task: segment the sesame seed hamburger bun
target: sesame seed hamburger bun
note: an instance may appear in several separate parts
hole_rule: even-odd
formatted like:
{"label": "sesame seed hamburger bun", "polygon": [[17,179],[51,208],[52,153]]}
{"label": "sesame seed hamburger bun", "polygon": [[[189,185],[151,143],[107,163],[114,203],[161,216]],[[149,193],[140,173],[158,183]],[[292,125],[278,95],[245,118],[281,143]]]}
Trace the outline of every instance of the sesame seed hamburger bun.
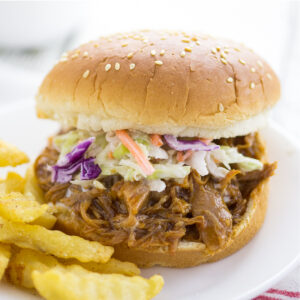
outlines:
{"label": "sesame seed hamburger bun", "polygon": [[[35,174],[47,201],[55,204],[57,208],[55,229],[115,247],[115,258],[131,261],[143,267],[158,265],[170,267],[189,267],[221,259],[237,251],[251,240],[262,225],[266,213],[268,193],[268,181],[276,167],[276,163],[270,164],[266,161],[265,148],[257,130],[265,124],[268,111],[280,97],[280,86],[278,78],[268,64],[251,50],[234,42],[203,35],[176,32],[140,31],[99,38],[63,55],[61,59],[48,74],[41,85],[36,98],[37,113],[39,117],[55,119],[61,123],[62,129],[50,142],[35,162]],[[86,151],[72,161],[79,146]]]}
{"label": "sesame seed hamburger bun", "polygon": [[56,119],[64,126],[93,131],[107,131],[130,128],[140,130],[147,133],[170,134],[178,136],[200,136],[204,138],[234,137],[256,131],[266,123],[267,111],[278,101],[280,94],[280,85],[277,77],[269,65],[251,50],[240,44],[222,39],[216,39],[209,36],[179,32],[141,31],[99,38],[65,54],[45,78],[38,91],[36,104],[38,117]]}

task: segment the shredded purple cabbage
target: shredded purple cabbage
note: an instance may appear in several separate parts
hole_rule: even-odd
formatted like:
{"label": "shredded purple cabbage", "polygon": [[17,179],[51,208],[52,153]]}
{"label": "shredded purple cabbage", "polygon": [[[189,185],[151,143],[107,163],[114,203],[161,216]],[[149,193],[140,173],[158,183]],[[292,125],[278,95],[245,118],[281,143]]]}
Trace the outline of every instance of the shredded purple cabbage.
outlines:
{"label": "shredded purple cabbage", "polygon": [[89,159],[85,159],[81,164],[81,170],[80,179],[83,180],[88,180],[93,179],[98,177],[101,172],[101,168],[96,164],[94,163],[95,159],[93,158],[87,158]]}
{"label": "shredded purple cabbage", "polygon": [[60,167],[66,167],[77,162],[81,159],[91,144],[94,142],[95,139],[94,136],[83,141],[74,147],[71,152],[67,153],[62,159],[58,161],[57,165]]}
{"label": "shredded purple cabbage", "polygon": [[52,167],[53,174],[52,181],[62,183],[68,182],[72,180],[72,175],[80,169],[80,180],[89,180],[97,178],[101,174],[101,169],[98,165],[94,163],[95,159],[91,157],[86,159],[85,160],[84,155],[89,147],[93,142],[95,138],[93,137],[80,143],[73,148],[71,152],[67,153],[57,164]]}
{"label": "shredded purple cabbage", "polygon": [[52,181],[62,183],[68,182],[72,180],[72,175],[81,168],[81,164],[82,160],[76,163],[75,163],[69,167],[61,167],[57,165],[54,165],[52,168],[53,174]]}
{"label": "shredded purple cabbage", "polygon": [[198,151],[210,151],[214,150],[219,149],[219,145],[207,145],[198,139],[192,140],[178,140],[175,136],[171,135],[164,135],[164,137],[167,143],[171,148],[176,150],[179,151],[185,151],[189,150]]}

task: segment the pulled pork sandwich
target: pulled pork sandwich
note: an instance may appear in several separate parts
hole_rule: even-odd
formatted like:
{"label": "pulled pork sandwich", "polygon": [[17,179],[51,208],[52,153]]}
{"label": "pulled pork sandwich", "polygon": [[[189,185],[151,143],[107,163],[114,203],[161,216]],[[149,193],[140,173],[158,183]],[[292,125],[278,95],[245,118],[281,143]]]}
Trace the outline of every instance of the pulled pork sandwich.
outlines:
{"label": "pulled pork sandwich", "polygon": [[264,146],[257,131],[265,124],[268,111],[277,102],[280,92],[279,81],[269,65],[251,50],[240,44],[203,35],[174,32],[141,31],[102,37],[65,54],[43,81],[37,96],[37,112],[39,117],[57,120],[61,125],[61,131],[49,139],[48,145],[34,163],[38,182],[44,193],[46,201],[54,204],[57,209],[57,228],[66,232],[115,247],[115,256],[145,266],[159,265],[174,267],[186,267],[220,259],[233,253],[246,244],[256,233],[263,223],[267,204],[267,183],[277,165],[266,162]]}

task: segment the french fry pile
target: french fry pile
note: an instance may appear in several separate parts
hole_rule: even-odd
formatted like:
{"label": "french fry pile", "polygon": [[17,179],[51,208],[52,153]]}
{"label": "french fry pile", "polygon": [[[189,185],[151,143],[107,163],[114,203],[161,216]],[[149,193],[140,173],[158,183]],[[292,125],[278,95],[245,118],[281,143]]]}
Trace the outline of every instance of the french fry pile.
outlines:
{"label": "french fry pile", "polygon": [[[39,188],[32,167],[29,167],[24,178],[15,172],[8,172],[6,179],[0,179],[0,280],[4,277],[11,283],[17,286],[25,288],[31,291],[35,289],[43,298],[51,300],[91,300],[107,299],[111,300],[134,299],[151,299],[160,292],[164,283],[163,278],[159,275],[155,275],[148,279],[139,276],[140,271],[134,263],[120,261],[111,257],[114,251],[112,247],[102,245],[98,242],[86,240],[80,237],[68,235],[60,231],[52,229],[56,223],[55,207],[44,203],[42,192]],[[15,166],[29,162],[27,155],[15,147],[0,140],[0,167]]]}

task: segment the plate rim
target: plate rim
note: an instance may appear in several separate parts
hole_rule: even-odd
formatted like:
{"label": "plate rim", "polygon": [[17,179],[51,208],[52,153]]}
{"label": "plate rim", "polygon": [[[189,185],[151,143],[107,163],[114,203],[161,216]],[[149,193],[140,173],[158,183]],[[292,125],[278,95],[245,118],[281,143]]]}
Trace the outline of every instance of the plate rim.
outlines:
{"label": "plate rim", "polygon": [[298,255],[287,265],[280,271],[272,277],[266,280],[257,287],[247,292],[242,295],[235,298],[235,300],[239,300],[252,298],[257,296],[266,291],[281,280],[286,275],[294,269],[300,264],[300,253],[298,253]]}

